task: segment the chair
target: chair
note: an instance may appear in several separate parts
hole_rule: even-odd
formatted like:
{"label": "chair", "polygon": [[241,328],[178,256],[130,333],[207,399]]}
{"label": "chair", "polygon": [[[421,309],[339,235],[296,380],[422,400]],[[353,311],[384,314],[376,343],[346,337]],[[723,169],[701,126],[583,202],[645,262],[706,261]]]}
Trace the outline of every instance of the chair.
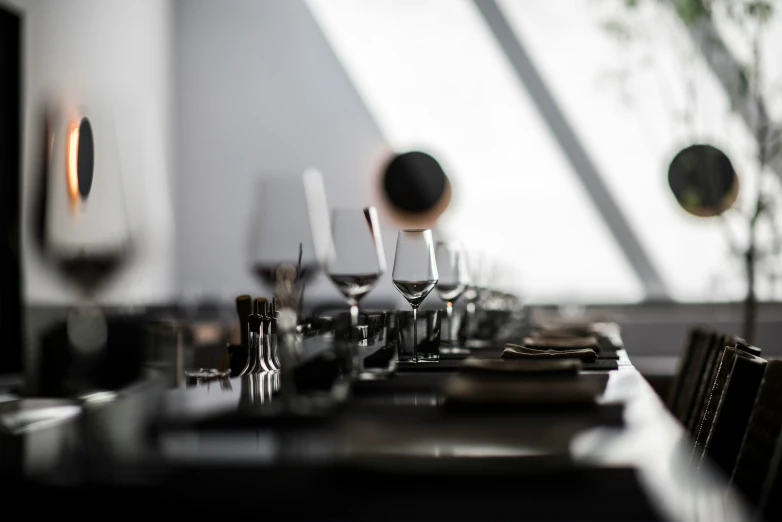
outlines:
{"label": "chair", "polygon": [[695,437],[706,410],[708,399],[714,387],[721,361],[727,347],[733,347],[743,352],[758,356],[760,355],[760,349],[748,346],[746,342],[741,339],[731,335],[719,335],[708,352],[699,376],[699,380],[694,397],[686,418],[686,425],[690,433]]}
{"label": "chair", "polygon": [[692,411],[703,377],[704,370],[713,354],[722,346],[723,340],[722,335],[716,332],[711,332],[704,337],[700,341],[693,349],[688,372],[681,388],[674,413],[683,425],[689,428],[689,422]]}
{"label": "chair", "polygon": [[767,520],[782,520],[782,434],[777,439],[774,456],[772,458],[770,465],[770,470],[765,482],[759,506],[760,514]]}
{"label": "chair", "polygon": [[709,458],[729,477],[735,464],[766,366],[765,360],[735,347],[727,347],[724,351],[713,386],[697,430],[691,465],[698,470],[705,459]]}
{"label": "chair", "polygon": [[755,402],[731,479],[731,483],[737,487],[752,504],[757,504],[763,492],[763,486],[769,474],[771,461],[774,456],[776,444],[782,430],[782,359],[768,362]]}
{"label": "chair", "polygon": [[695,327],[690,330],[684,346],[677,371],[672,382],[667,400],[667,405],[669,409],[677,418],[681,419],[682,404],[684,401],[684,390],[687,384],[691,379],[697,353],[699,359],[703,346],[713,334],[713,332],[702,327]]}
{"label": "chair", "polygon": [[690,463],[690,467],[699,467],[703,452],[705,442],[719,404],[722,392],[727,384],[730,371],[736,358],[741,356],[743,352],[735,347],[727,346],[722,353],[716,372],[711,391],[706,397],[704,410],[694,434],[694,447],[691,456]]}

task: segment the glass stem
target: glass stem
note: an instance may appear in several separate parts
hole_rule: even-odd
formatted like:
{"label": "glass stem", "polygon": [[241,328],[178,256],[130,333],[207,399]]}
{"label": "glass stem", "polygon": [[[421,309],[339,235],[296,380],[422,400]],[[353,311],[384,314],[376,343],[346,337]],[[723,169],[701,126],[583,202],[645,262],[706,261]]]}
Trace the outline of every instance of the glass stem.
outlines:
{"label": "glass stem", "polygon": [[417,332],[417,305],[412,305],[413,312],[413,316],[412,314],[413,319],[412,321],[414,338],[413,341],[413,362],[416,363],[418,362],[418,355]]}
{"label": "glass stem", "polygon": [[354,328],[358,326],[359,310],[357,303],[350,303],[350,313],[351,327]]}
{"label": "glass stem", "polygon": [[467,305],[467,314],[465,318],[468,324],[467,325],[466,333],[468,338],[472,338],[472,335],[475,329],[476,323],[477,322],[475,317],[476,311],[476,306],[474,302],[469,302]]}
{"label": "glass stem", "polygon": [[453,314],[453,304],[451,300],[446,302],[447,330],[447,340],[449,341],[453,340],[453,326],[452,322]]}

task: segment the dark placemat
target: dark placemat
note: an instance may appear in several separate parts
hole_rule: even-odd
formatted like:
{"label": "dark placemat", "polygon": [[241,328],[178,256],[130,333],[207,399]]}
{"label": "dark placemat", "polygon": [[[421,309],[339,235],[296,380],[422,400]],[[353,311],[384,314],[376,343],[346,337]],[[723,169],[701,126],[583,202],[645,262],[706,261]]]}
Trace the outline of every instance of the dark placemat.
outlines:
{"label": "dark placemat", "polygon": [[444,382],[450,375],[449,373],[440,371],[429,372],[425,371],[418,372],[406,372],[396,373],[387,379],[368,381],[360,381],[352,383],[351,394],[358,397],[362,396],[391,394],[403,392],[430,392],[439,390]]}
{"label": "dark placemat", "polygon": [[609,371],[618,369],[618,360],[610,359],[599,359],[592,363],[583,363],[583,371]]}
{"label": "dark placemat", "polygon": [[443,388],[445,406],[462,409],[466,408],[483,410],[490,408],[499,411],[517,412],[530,411],[549,411],[586,409],[591,410],[597,407],[597,398],[604,393],[608,376],[604,374],[560,375],[553,374],[545,377],[518,378],[458,373],[446,382]]}
{"label": "dark placemat", "polygon": [[[399,363],[397,366],[397,373],[408,373],[419,372],[430,373],[447,371],[446,372],[458,370],[461,366],[462,361],[468,356],[464,355],[450,355],[441,357],[440,361],[436,362],[422,363]],[[618,369],[618,356],[617,351],[605,357],[601,354],[595,362],[583,364],[583,369],[591,371],[608,371]],[[499,359],[502,353],[502,349],[488,349],[474,352],[468,357],[494,359]]]}
{"label": "dark placemat", "polygon": [[597,338],[601,353],[604,352],[615,352],[619,349],[622,347],[614,344],[611,339],[605,336],[598,336]]}

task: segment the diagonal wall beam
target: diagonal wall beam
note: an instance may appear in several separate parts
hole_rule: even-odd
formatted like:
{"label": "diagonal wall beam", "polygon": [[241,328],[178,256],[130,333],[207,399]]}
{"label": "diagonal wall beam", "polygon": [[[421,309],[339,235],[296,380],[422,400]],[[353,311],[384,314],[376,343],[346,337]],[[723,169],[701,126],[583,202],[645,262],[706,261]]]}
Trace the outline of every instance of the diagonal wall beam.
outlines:
{"label": "diagonal wall beam", "polygon": [[594,163],[565,117],[521,42],[515,35],[495,0],[472,0],[497,40],[521,82],[529,93],[541,115],[582,183],[597,210],[612,233],[626,258],[645,288],[646,299],[650,301],[670,301],[670,295],[665,286],[662,279],[619,208],[597,170]]}

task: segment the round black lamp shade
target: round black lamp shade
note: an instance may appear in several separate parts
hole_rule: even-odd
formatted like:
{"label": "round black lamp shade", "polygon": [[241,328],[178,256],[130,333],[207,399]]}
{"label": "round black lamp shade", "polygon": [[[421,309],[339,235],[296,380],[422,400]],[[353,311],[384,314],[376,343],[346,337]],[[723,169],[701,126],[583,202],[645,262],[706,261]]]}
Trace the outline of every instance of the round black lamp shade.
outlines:
{"label": "round black lamp shade", "polygon": [[387,165],[383,179],[383,187],[387,200],[396,210],[411,214],[424,214],[431,211],[441,204],[447,196],[449,188],[449,183],[446,175],[439,163],[431,156],[417,150],[396,155]]}
{"label": "round black lamp shade", "polygon": [[92,128],[90,121],[86,118],[82,118],[79,125],[78,156],[77,164],[78,182],[79,193],[82,199],[86,198],[89,194],[92,187],[94,168],[94,144]]}
{"label": "round black lamp shade", "polygon": [[696,144],[687,147],[679,152],[672,160],[668,172],[668,183],[681,207],[689,213],[699,217],[711,217],[720,215],[734,204],[738,196],[739,180],[730,160],[724,152],[710,145]]}

